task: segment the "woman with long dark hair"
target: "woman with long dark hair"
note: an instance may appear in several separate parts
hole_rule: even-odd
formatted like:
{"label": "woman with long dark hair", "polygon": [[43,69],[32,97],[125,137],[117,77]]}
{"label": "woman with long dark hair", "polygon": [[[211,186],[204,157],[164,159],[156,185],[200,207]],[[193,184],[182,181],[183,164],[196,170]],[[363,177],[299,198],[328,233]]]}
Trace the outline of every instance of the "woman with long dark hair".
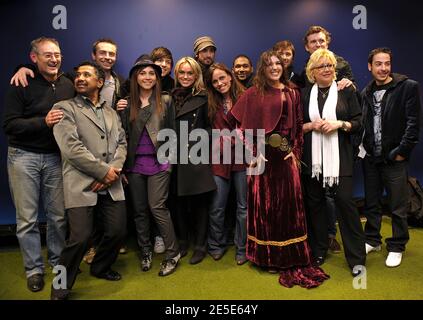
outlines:
{"label": "woman with long dark hair", "polygon": [[[238,100],[231,111],[242,130],[253,129],[251,130],[265,129],[265,154],[256,155],[257,162],[252,165],[258,167],[264,166],[264,173],[248,176],[247,213],[247,258],[255,264],[265,268],[270,272],[280,273],[279,282],[286,287],[297,285],[308,288],[319,286],[328,276],[319,268],[312,265],[311,252],[307,240],[308,239],[303,203],[298,162],[301,157],[302,140],[302,112],[299,92],[287,86],[287,78],[282,63],[282,58],[277,52],[270,50],[261,54],[253,87],[249,88]],[[258,153],[260,141],[255,141],[253,146],[248,146]]]}
{"label": "woman with long dark hair", "polygon": [[[236,196],[236,218],[234,242],[236,246],[236,254],[235,259],[238,265],[244,264],[247,260],[245,251],[246,239],[246,219],[247,205],[246,201],[247,189],[247,185],[245,167],[244,163],[235,163],[235,137],[227,136],[219,136],[219,139],[213,139],[212,146],[212,155],[220,155],[218,163],[212,163],[213,176],[217,186],[217,190],[213,194],[211,205],[209,211],[209,225],[208,248],[210,254],[214,260],[218,260],[223,256],[227,249],[227,243],[225,225],[225,211],[230,189],[233,184]],[[226,130],[232,133],[235,128],[234,123],[228,117],[228,113],[236,102],[245,89],[233,75],[229,69],[223,64],[216,63],[210,66],[207,77],[209,116],[213,129]],[[231,160],[230,163],[224,163],[225,158],[224,153],[230,151]],[[229,143],[229,147],[225,149],[225,143]]]}
{"label": "woman with long dark hair", "polygon": [[173,124],[173,116],[169,96],[161,94],[161,85],[160,80],[161,68],[152,61],[148,55],[143,55],[132,68],[130,72],[130,92],[129,105],[122,114],[122,122],[127,134],[128,144],[128,152],[125,166],[127,175],[129,192],[132,203],[137,234],[137,240],[141,250],[141,267],[143,271],[149,271],[152,265],[152,245],[150,239],[150,211],[156,222],[159,230],[163,238],[166,249],[165,259],[161,265],[159,276],[166,276],[174,271],[180,257],[179,248],[169,210],[166,204],[168,198],[171,164],[166,162],[160,163],[157,156],[157,151],[160,146],[157,136],[161,129],[172,128]]}

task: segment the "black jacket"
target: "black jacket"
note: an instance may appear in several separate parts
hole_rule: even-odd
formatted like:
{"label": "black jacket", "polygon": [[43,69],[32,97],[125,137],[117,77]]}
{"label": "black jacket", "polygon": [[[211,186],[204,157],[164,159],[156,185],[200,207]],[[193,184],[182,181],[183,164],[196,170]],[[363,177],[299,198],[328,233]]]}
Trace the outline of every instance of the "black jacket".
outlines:
{"label": "black jacket", "polygon": [[[384,160],[393,160],[397,154],[409,159],[413,147],[418,143],[419,133],[421,105],[420,100],[419,86],[417,82],[408,78],[407,76],[393,73],[391,76],[393,80],[392,86],[387,89],[382,101],[382,156]],[[365,132],[363,142],[363,146],[368,154],[372,155],[374,144],[374,134],[373,121],[374,115],[372,91],[375,83],[373,79],[362,92],[363,123]]]}
{"label": "black jacket", "polygon": [[[348,87],[338,92],[338,100],[336,108],[336,115],[338,120],[348,121],[352,124],[352,128],[350,131],[346,132],[342,130],[338,130],[340,166],[339,176],[352,176],[353,172],[354,156],[354,150],[352,138],[352,135],[361,130],[361,116],[362,118],[361,108],[354,88]],[[303,167],[303,174],[311,175],[312,149],[312,130],[304,135],[303,153],[302,160],[305,164]],[[309,100],[312,87],[310,86],[302,89],[302,100],[304,113],[303,116],[304,123],[307,123],[311,121],[309,115]]]}
{"label": "black jacket", "polygon": [[75,94],[74,86],[70,80],[62,75],[59,76],[57,80],[52,83],[48,81],[35,69],[35,78],[28,77],[28,87],[24,87],[11,85],[5,97],[3,128],[8,140],[10,146],[37,153],[49,153],[60,152],[54,138],[52,128],[48,127],[45,121],[46,116],[56,102],[73,98]]}
{"label": "black jacket", "polygon": [[[116,104],[118,100],[123,98],[125,97],[124,92],[121,92],[125,79],[120,75],[112,71],[111,74],[115,81],[115,89],[113,97],[112,105],[110,106],[114,109],[116,109]],[[71,71],[64,73],[63,76],[69,79],[72,83],[73,84],[76,76],[76,72],[75,70],[71,70]],[[25,64],[23,65],[18,65],[18,66],[15,70],[16,73],[21,67],[24,67],[30,69],[34,71],[36,70],[36,66],[33,64]]]}
{"label": "black jacket", "polygon": [[[188,164],[181,163],[181,148],[188,148],[188,152],[194,145],[198,147],[202,144],[194,141],[189,141],[188,145],[182,145],[183,141],[183,129],[181,134],[181,127],[186,126],[188,129],[188,134],[197,129],[206,129],[210,138],[211,130],[211,124],[208,115],[208,100],[206,91],[201,91],[200,93],[187,99],[177,113],[174,104],[174,99],[172,99],[172,104],[175,114],[175,127],[178,138],[178,164],[174,168],[176,175],[176,188],[178,196],[196,195],[212,191],[216,189],[216,185],[214,181],[210,163],[204,164],[205,163],[194,164],[188,161]],[[205,159],[209,162],[209,156]]]}

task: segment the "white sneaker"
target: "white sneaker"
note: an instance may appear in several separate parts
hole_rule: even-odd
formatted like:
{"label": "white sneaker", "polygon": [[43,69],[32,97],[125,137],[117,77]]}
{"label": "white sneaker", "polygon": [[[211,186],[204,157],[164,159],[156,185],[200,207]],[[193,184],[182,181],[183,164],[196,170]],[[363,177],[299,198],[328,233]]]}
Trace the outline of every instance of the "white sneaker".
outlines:
{"label": "white sneaker", "polygon": [[388,256],[386,260],[386,266],[389,267],[396,267],[400,265],[402,260],[402,252],[389,252]]}
{"label": "white sneaker", "polygon": [[374,247],[370,245],[367,243],[365,243],[365,245],[366,255],[371,252],[373,251],[378,252],[376,251],[381,251],[381,245],[379,245]]}
{"label": "white sneaker", "polygon": [[154,252],[157,253],[164,253],[166,249],[164,243],[163,238],[160,236],[156,236],[155,239],[154,248]]}

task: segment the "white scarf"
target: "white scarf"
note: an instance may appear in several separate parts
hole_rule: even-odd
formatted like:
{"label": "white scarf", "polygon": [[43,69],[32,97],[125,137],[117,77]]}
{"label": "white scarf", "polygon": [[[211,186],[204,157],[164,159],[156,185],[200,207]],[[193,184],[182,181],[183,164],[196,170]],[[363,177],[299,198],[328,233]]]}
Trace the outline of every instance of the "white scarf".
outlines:
{"label": "white scarf", "polygon": [[[337,129],[328,134],[312,131],[312,178],[315,177],[319,180],[319,175],[321,175],[323,170],[323,187],[338,184],[339,180],[339,149],[338,134]],[[322,111],[322,118],[328,120],[337,120],[336,113],[336,108],[338,97],[337,85],[334,80],[329,90],[329,94]],[[310,93],[309,108],[309,116],[311,121],[321,119],[318,106],[318,85],[314,84]]]}

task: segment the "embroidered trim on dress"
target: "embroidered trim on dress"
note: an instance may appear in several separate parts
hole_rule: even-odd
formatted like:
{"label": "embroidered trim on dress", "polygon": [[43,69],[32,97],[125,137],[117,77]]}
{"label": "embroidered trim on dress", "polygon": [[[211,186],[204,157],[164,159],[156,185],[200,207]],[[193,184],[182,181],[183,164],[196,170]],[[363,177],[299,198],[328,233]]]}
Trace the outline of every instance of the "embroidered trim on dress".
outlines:
{"label": "embroidered trim on dress", "polygon": [[259,240],[253,236],[249,235],[248,234],[248,239],[260,245],[282,246],[285,246],[300,242],[305,241],[307,238],[307,233],[306,235],[296,238],[287,240],[285,241],[267,241]]}

